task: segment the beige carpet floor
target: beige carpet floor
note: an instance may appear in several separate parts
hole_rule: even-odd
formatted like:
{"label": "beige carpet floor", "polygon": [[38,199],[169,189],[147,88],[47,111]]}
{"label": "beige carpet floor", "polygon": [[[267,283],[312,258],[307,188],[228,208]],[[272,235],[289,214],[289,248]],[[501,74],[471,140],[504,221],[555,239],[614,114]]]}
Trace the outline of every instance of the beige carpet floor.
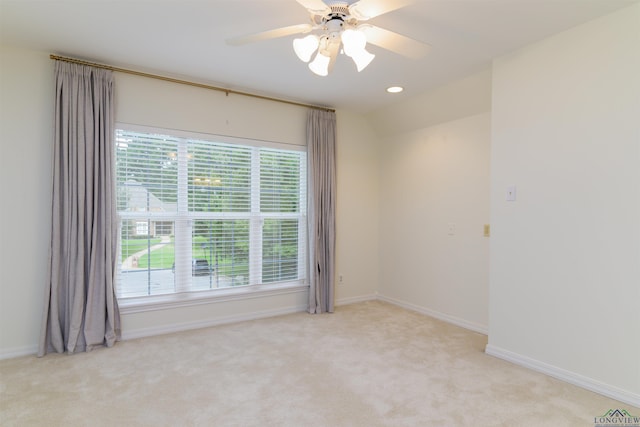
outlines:
{"label": "beige carpet floor", "polygon": [[[484,354],[487,337],[386,303],[374,301],[338,307],[333,315],[295,314],[117,343],[116,347],[73,355],[49,355],[43,358],[23,357],[0,362],[0,425],[5,426],[555,426],[594,426],[594,418],[612,408],[625,408],[624,404]],[[632,413],[640,411],[626,407]]]}

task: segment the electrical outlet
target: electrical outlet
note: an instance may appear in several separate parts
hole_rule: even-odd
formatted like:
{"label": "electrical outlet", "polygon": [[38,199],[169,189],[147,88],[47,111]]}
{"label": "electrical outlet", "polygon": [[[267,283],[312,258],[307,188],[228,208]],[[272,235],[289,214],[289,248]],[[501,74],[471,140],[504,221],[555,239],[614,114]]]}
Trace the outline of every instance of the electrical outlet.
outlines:
{"label": "electrical outlet", "polygon": [[343,276],[341,273],[339,276],[339,283],[342,284],[343,282]]}

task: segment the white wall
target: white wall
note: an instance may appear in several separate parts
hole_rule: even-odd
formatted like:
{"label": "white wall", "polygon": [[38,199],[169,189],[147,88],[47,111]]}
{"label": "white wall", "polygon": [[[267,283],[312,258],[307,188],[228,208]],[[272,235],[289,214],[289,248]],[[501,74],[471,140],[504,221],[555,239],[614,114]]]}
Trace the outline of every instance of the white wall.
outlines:
{"label": "white wall", "polygon": [[[380,183],[380,294],[382,298],[480,332],[487,333],[488,327],[489,239],[483,236],[483,225],[489,223],[489,185],[490,113],[485,113],[427,127],[418,131],[386,137],[381,149]],[[453,234],[449,234],[451,223],[454,227]],[[459,97],[457,102],[464,103],[464,97]]]}
{"label": "white wall", "polygon": [[[3,46],[0,52],[0,139],[3,151],[0,184],[2,204],[0,274],[0,358],[36,352],[46,278],[47,251],[50,229],[51,169],[53,106],[53,63],[47,53]],[[212,91],[116,73],[116,119],[121,122],[291,143],[304,143],[307,109]],[[375,139],[369,126],[359,115],[338,111],[338,225],[340,232],[337,263],[342,269],[345,278],[336,295],[346,302],[370,297],[375,294],[377,278],[365,265],[377,255],[377,220],[375,213],[364,220],[353,212],[370,212],[377,204],[377,156]],[[303,309],[307,306],[307,291],[277,292],[243,300],[231,299],[161,311],[123,310],[123,336],[133,337]],[[362,245],[360,252],[353,254],[354,241]],[[364,148],[371,149],[364,156],[357,154]]]}
{"label": "white wall", "polygon": [[120,122],[188,131],[263,140],[300,145],[306,145],[306,125],[307,109],[292,105],[239,95],[232,94],[159,80],[116,72],[116,120]]}
{"label": "white wall", "polygon": [[39,53],[0,46],[0,142],[1,150],[0,163],[0,357],[34,352],[37,345],[43,308],[50,227],[51,194],[51,172],[53,108],[53,65],[46,55]]}
{"label": "white wall", "polygon": [[[491,213],[492,232],[491,247],[490,321],[488,352],[546,372],[640,406],[640,5],[635,5],[529,46],[495,60],[493,74]],[[505,202],[506,187],[517,185],[517,201]]]}
{"label": "white wall", "polygon": [[[367,114],[367,118],[381,138],[379,177],[380,184],[379,259],[379,298],[484,333],[488,332],[489,238],[483,236],[483,225],[489,223],[489,205],[491,69],[483,71],[427,92],[410,96],[404,94],[396,104]],[[454,235],[449,235],[449,224],[455,224]]]}
{"label": "white wall", "polygon": [[[378,166],[379,151],[378,138],[362,116],[344,111],[338,111],[337,124],[338,135],[337,154],[337,178],[338,188],[337,192],[336,255],[336,304],[340,304],[375,298],[379,282],[379,274],[377,266],[379,241],[378,230],[379,207]],[[338,276],[342,276],[341,283]]]}
{"label": "white wall", "polygon": [[[380,249],[379,268],[380,273],[379,298],[484,333],[488,332],[489,238],[483,236],[483,225],[489,223],[489,205],[491,70],[487,69],[431,91],[403,98],[391,106],[369,113],[367,118],[381,138],[379,175],[380,195],[379,245]],[[455,224],[454,235],[449,235],[449,224]]]}

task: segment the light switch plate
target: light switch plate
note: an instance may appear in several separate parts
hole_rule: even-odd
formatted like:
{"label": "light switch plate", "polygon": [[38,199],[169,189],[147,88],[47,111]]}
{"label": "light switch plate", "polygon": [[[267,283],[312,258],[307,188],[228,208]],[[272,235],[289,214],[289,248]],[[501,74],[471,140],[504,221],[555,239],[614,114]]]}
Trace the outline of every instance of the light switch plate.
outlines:
{"label": "light switch plate", "polygon": [[516,186],[509,186],[508,188],[507,186],[506,200],[509,201],[516,201]]}

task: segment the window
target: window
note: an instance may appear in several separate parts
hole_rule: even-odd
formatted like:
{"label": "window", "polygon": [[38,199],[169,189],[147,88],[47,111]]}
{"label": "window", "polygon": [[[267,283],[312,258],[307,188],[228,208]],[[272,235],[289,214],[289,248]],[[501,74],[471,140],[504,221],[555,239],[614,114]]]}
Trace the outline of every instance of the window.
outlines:
{"label": "window", "polygon": [[143,236],[149,235],[148,234],[148,222],[146,221],[137,221],[136,224],[136,235]]}
{"label": "window", "polygon": [[117,207],[121,225],[120,264],[116,294],[121,298],[287,282],[304,283],[306,275],[306,154],[301,147],[276,144],[162,130],[131,129],[121,126],[116,132]]}

